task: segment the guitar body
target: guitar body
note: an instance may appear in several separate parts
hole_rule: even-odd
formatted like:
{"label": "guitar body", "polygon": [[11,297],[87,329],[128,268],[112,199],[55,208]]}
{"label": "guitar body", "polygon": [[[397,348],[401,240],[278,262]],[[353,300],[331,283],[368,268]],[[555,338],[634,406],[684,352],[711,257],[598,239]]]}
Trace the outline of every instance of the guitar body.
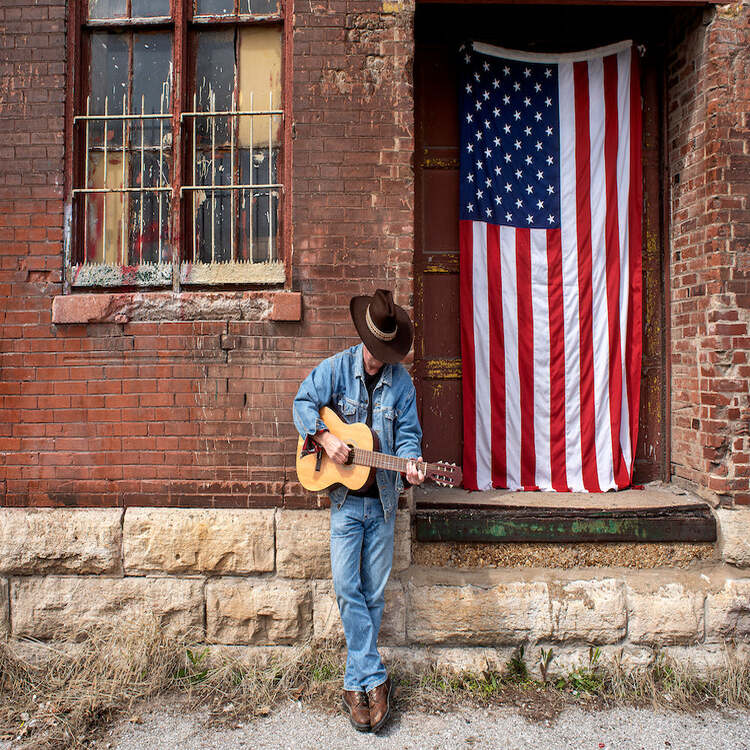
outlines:
{"label": "guitar body", "polygon": [[[360,490],[374,481],[375,468],[353,464],[343,465],[332,462],[323,449],[319,468],[317,452],[305,454],[303,450],[304,442],[300,436],[298,443],[296,458],[296,468],[299,481],[309,491],[322,491],[336,484],[342,484],[352,490]],[[377,436],[366,424],[361,423],[349,424],[340,419],[332,409],[324,406],[320,412],[321,418],[330,432],[352,448],[358,448],[368,451],[377,450],[378,445]]]}

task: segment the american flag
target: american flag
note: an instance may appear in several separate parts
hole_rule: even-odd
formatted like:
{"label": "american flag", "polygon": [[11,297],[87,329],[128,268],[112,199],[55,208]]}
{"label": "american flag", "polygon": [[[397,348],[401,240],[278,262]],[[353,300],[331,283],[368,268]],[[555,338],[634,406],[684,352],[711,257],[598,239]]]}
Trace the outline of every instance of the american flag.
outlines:
{"label": "american flag", "polygon": [[637,56],[630,41],[605,48],[557,56],[512,51],[477,43],[462,47],[460,89],[460,254],[464,424],[464,486],[470,489],[506,488],[593,492],[626,487],[631,483],[638,423],[641,351],[641,109]]}

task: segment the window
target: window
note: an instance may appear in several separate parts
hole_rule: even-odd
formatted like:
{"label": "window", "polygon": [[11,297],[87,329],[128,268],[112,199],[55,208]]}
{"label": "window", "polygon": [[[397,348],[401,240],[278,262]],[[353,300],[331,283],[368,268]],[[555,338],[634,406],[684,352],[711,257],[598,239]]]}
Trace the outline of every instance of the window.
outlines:
{"label": "window", "polygon": [[67,273],[70,287],[129,286],[147,287],[285,282],[283,187],[285,143],[288,137],[282,105],[283,0],[79,0],[81,60],[73,122],[72,209],[73,224]]}

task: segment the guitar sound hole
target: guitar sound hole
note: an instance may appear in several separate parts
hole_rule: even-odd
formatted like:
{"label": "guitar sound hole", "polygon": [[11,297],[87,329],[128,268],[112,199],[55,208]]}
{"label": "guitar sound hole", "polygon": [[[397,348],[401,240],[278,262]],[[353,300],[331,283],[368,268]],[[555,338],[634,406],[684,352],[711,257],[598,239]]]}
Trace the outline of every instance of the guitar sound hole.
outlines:
{"label": "guitar sound hole", "polygon": [[351,444],[347,444],[349,448],[349,452],[345,465],[350,465],[353,463],[354,453],[354,446]]}

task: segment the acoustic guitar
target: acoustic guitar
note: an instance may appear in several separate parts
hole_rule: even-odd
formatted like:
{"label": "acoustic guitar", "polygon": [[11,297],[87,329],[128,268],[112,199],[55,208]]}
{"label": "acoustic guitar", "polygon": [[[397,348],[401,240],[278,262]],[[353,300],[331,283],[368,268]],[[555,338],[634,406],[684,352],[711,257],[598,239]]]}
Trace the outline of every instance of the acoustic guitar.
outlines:
{"label": "acoustic guitar", "polygon": [[[306,448],[304,440],[300,437],[297,450],[296,467],[298,478],[303,487],[311,491],[325,490],[335,484],[342,484],[352,490],[359,490],[369,486],[374,481],[376,469],[381,468],[405,473],[409,459],[401,458],[378,452],[379,442],[376,434],[364,423],[347,424],[331,409],[323,406],[319,415],[329,431],[348,445],[350,449],[348,461],[344,465],[333,462],[322,447],[310,440],[312,448]],[[445,486],[459,486],[462,480],[462,469],[454,464],[418,461],[416,466],[425,473],[425,477]]]}

